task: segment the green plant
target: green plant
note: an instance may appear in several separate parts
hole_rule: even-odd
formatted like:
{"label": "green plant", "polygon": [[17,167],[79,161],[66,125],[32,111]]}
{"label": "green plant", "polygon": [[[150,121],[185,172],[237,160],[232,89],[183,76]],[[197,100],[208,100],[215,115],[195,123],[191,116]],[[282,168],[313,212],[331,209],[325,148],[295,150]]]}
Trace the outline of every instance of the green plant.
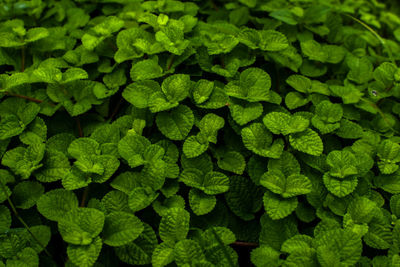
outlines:
{"label": "green plant", "polygon": [[[115,266],[119,265],[194,266],[250,266],[250,261],[257,266],[398,266],[400,247],[400,70],[397,65],[400,58],[400,6],[397,1],[359,0],[295,0],[181,1],[169,0],[147,1],[136,0],[22,1],[9,0],[0,2],[0,157],[0,266]],[[251,248],[251,255],[244,255],[243,247]]]}

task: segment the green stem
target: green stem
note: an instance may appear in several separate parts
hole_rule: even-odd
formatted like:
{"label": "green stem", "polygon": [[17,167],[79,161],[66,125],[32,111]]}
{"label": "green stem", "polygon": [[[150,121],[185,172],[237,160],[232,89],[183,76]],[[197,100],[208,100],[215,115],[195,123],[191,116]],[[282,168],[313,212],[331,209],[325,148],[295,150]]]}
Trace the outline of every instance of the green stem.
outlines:
{"label": "green stem", "polygon": [[398,133],[399,133],[399,132],[391,127],[390,124],[387,119],[385,115],[379,107],[374,103],[366,99],[362,98],[360,99],[365,102],[375,109],[386,123],[393,132]]}
{"label": "green stem", "polygon": [[347,16],[361,25],[373,34],[379,41],[382,45],[387,50],[389,58],[393,64],[397,66],[393,56],[393,54],[391,50],[387,45],[385,40],[374,30],[368,25],[362,21],[348,14],[344,14],[343,12],[343,15]]}
{"label": "green stem", "polygon": [[24,72],[25,68],[25,46],[22,46],[21,51],[21,72]]}
{"label": "green stem", "polygon": [[46,248],[41,242],[34,234],[31,230],[29,226],[27,224],[20,216],[17,210],[11,200],[7,192],[7,190],[4,184],[0,181],[1,188],[3,192],[7,198],[7,200],[11,208],[11,209],[16,217],[24,227],[29,233],[32,237],[39,245],[48,256],[54,260],[53,256],[50,254]]}

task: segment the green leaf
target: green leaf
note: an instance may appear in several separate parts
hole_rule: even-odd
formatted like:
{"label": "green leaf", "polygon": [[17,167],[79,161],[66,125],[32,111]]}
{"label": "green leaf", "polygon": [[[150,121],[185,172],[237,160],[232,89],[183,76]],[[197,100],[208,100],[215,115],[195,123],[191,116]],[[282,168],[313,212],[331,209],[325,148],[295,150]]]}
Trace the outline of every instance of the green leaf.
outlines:
{"label": "green leaf", "polygon": [[289,92],[285,97],[285,103],[287,107],[291,110],[306,105],[308,102],[309,104],[309,99],[305,98],[300,94],[297,92]]}
{"label": "green leaf", "polygon": [[76,196],[72,191],[68,191],[64,189],[55,189],[46,193],[39,198],[37,202],[37,208],[40,213],[45,217],[50,220],[54,221],[58,221],[65,217],[65,216],[69,211],[78,207],[78,200]]}
{"label": "green leaf", "polygon": [[179,179],[188,186],[196,188],[201,190],[205,193],[210,195],[214,195],[223,193],[229,190],[229,178],[222,173],[213,171],[209,172],[205,174],[200,170],[192,168],[188,168],[183,171],[180,175]]}
{"label": "green leaf", "polygon": [[97,105],[103,102],[98,98],[104,98],[108,96],[103,90],[106,90],[105,86],[101,83],[93,81],[87,80],[76,80],[62,85],[56,84],[49,84],[46,91],[50,99],[56,103],[60,103],[64,106],[68,113],[72,116],[77,116],[86,112],[92,108],[92,105]]}
{"label": "green leaf", "polygon": [[203,232],[202,234],[202,238],[204,242],[204,246],[209,250],[211,249],[215,249],[217,247],[221,247],[221,245],[229,245],[235,242],[236,240],[236,236],[229,228],[216,226],[214,227],[210,227]]}
{"label": "green leaf", "polygon": [[373,72],[373,66],[372,64],[367,57],[358,58],[356,57],[351,57],[347,62],[348,66],[350,70],[347,76],[348,79],[355,82],[359,84],[362,84],[368,82],[371,78],[372,80]]}
{"label": "green leaf", "polygon": [[271,12],[269,15],[274,18],[287,24],[292,25],[297,25],[298,22],[296,21],[298,20],[296,17],[296,12],[292,12],[291,10],[287,9],[278,9],[278,10]]}
{"label": "green leaf", "polygon": [[45,145],[41,143],[36,143],[26,148],[24,147],[18,147],[10,150],[5,153],[2,159],[1,163],[5,166],[9,167],[15,174],[20,175],[23,179],[27,179],[31,176],[32,172],[36,170],[42,166],[41,162],[44,156]]}
{"label": "green leaf", "polygon": [[171,110],[158,113],[156,119],[157,126],[160,131],[167,137],[172,140],[184,140],[189,133],[194,123],[194,117],[193,113],[190,108],[184,105],[179,105],[178,107]]}
{"label": "green leaf", "polygon": [[321,101],[316,107],[315,113],[319,118],[321,120],[328,123],[334,123],[340,121],[343,115],[343,110],[340,104],[333,104],[329,101],[325,100],[326,101]]}
{"label": "green leaf", "polygon": [[128,60],[141,57],[146,53],[152,54],[161,52],[163,49],[160,44],[155,41],[154,34],[148,32],[141,28],[133,27],[128,29],[120,31],[117,36],[116,42],[118,49],[115,54],[114,58],[117,63],[121,63]]}
{"label": "green leaf", "polygon": [[321,139],[318,134],[314,131],[310,129],[307,129],[303,132],[289,135],[289,137],[290,145],[295,149],[300,151],[314,156],[318,156],[322,154],[323,150],[323,144]]}
{"label": "green leaf", "polygon": [[213,92],[214,86],[214,82],[207,80],[203,79],[199,79],[201,80],[197,81],[192,90],[192,92],[193,98],[196,104],[201,104],[203,103],[210,98],[211,93]]}
{"label": "green leaf", "polygon": [[161,91],[161,88],[157,82],[152,80],[148,80],[144,81],[139,81],[128,85],[123,92],[122,95],[127,101],[133,105],[138,108],[146,108],[150,106],[152,99],[157,93]]}
{"label": "green leaf", "polygon": [[261,103],[251,103],[243,101],[232,99],[231,100],[230,104],[229,102],[229,107],[232,118],[241,126],[260,117],[263,111],[263,107]]}
{"label": "green leaf", "polygon": [[152,205],[153,208],[156,212],[158,214],[161,216],[163,216],[165,212],[171,208],[177,207],[178,208],[185,208],[185,202],[184,198],[179,195],[174,195],[167,198],[162,201],[158,200],[154,201]]}
{"label": "green leaf", "polygon": [[102,247],[102,242],[100,237],[96,237],[93,242],[87,245],[68,245],[67,250],[67,254],[72,263],[73,263],[78,266],[87,267],[93,266],[97,260],[100,254]]}
{"label": "green leaf", "polygon": [[225,194],[225,198],[228,205],[232,212],[239,217],[244,220],[249,221],[255,218],[254,214],[260,210],[262,206],[262,201],[263,191],[260,187],[256,187],[253,182],[249,179],[241,176],[231,176],[230,179],[230,184],[229,191]]}
{"label": "green leaf", "polygon": [[174,253],[174,255],[175,261],[178,266],[182,266],[186,264],[191,264],[194,262],[204,260],[206,259],[201,247],[198,242],[188,239],[184,239],[186,240],[182,240],[175,244]]}
{"label": "green leaf", "polygon": [[71,210],[65,214],[58,222],[58,228],[63,240],[71,244],[76,245],[88,245],[95,241],[95,238],[99,235],[102,230],[104,225],[105,217],[104,213],[96,209],[79,207]]}
{"label": "green leaf", "polygon": [[22,142],[27,145],[32,145],[36,143],[41,143],[46,141],[47,133],[47,127],[43,120],[39,117],[36,117],[35,119],[19,137],[21,141]]}
{"label": "green leaf", "polygon": [[[283,173],[285,177],[287,177],[293,174],[299,174],[301,169],[299,163],[295,157],[290,153],[286,151],[284,151],[279,159],[270,159],[268,162],[268,170],[270,170],[273,172],[276,170]],[[264,172],[260,174],[262,175]]]}
{"label": "green leaf", "polygon": [[145,162],[143,155],[147,147],[151,145],[150,141],[144,137],[136,134],[130,134],[122,138],[118,143],[118,151],[122,158],[128,161],[129,167],[133,168],[144,164]]}
{"label": "green leaf", "polygon": [[390,209],[392,212],[396,217],[400,217],[400,195],[398,194],[394,195],[392,195],[390,199]]}
{"label": "green leaf", "polygon": [[236,151],[228,151],[226,152],[221,152],[217,153],[217,160],[218,167],[222,169],[223,170],[235,173],[240,175],[243,173],[246,166],[245,157],[244,159],[243,155]]}
{"label": "green leaf", "polygon": [[224,127],[225,122],[223,118],[216,115],[212,113],[208,113],[202,118],[198,124],[198,126],[201,132],[204,136],[207,136],[209,142],[216,143],[217,143],[217,135],[218,131]]}
{"label": "green leaf", "polygon": [[126,245],[114,248],[116,254],[120,260],[126,263],[134,265],[139,265],[150,264],[153,252],[155,248],[158,243],[157,237],[152,227],[144,223],[144,229],[142,233],[132,242]]}
{"label": "green leaf", "polygon": [[310,89],[311,91],[312,82],[310,79],[304,76],[295,74],[290,76],[286,79],[286,83],[288,84],[296,90],[302,93],[309,93]]}
{"label": "green leaf", "polygon": [[189,230],[189,226],[190,214],[185,210],[181,208],[170,208],[164,215],[161,220],[159,227],[159,232],[161,239],[165,242],[177,242],[186,238]]}
{"label": "green leaf", "polygon": [[163,76],[163,69],[158,65],[158,61],[156,57],[155,59],[146,59],[138,62],[132,65],[130,72],[131,79],[135,82],[137,81],[154,79]]}
{"label": "green leaf", "polygon": [[343,180],[342,179],[338,179],[329,175],[327,172],[325,175],[324,173],[323,179],[325,186],[328,190],[330,192],[336,196],[339,197],[344,197],[348,195],[354,191],[358,183],[358,181],[356,177],[350,177]]}
{"label": "green leaf", "polygon": [[315,244],[317,253],[317,257],[320,264],[324,266],[329,266],[326,264],[336,263],[342,265],[352,265],[356,264],[361,256],[362,248],[362,244],[360,236],[353,232],[349,230],[337,229],[325,231],[316,239]]}
{"label": "green leaf", "polygon": [[248,68],[240,74],[240,78],[239,81],[231,81],[225,86],[225,90],[228,96],[231,96],[249,101],[250,102],[269,101],[271,97],[270,98],[269,90],[271,86],[271,80],[270,76],[266,72],[261,69],[257,68]]}
{"label": "green leaf", "polygon": [[306,55],[310,60],[314,60],[322,62],[326,62],[328,57],[328,55],[322,45],[314,40],[308,40],[304,42],[300,42],[301,49],[305,56]]}
{"label": "green leaf", "polygon": [[144,228],[143,223],[135,216],[129,213],[123,212],[113,212],[105,216],[104,228],[103,233],[103,242],[110,246],[121,246],[129,243],[139,237],[139,235],[143,232]]}
{"label": "green leaf", "polygon": [[40,110],[40,106],[38,104],[31,102],[25,104],[25,102],[23,99],[13,98],[9,98],[2,101],[0,105],[1,118],[0,125],[0,140],[4,140],[22,133],[28,124],[32,122],[36,117]]}
{"label": "green leaf", "polygon": [[259,32],[260,38],[259,48],[264,51],[280,51],[285,49],[289,47],[289,43],[285,35],[277,31],[273,30],[262,30]]}
{"label": "green leaf", "polygon": [[131,211],[128,206],[128,195],[120,191],[114,190],[110,190],[101,200],[101,204],[104,209],[107,213],[118,212],[131,212]]}
{"label": "green leaf", "polygon": [[298,204],[297,198],[296,197],[288,198],[283,198],[278,195],[271,193],[268,191],[266,191],[263,198],[263,201],[265,209],[270,218],[274,219],[272,220],[277,220],[282,219],[286,217],[292,213],[296,208]]}
{"label": "green leaf", "polygon": [[134,212],[139,211],[145,208],[150,205],[157,198],[159,194],[155,192],[150,188],[148,187],[137,187],[132,190],[129,195],[129,208]]}
{"label": "green leaf", "polygon": [[220,89],[222,88],[215,87],[208,100],[201,104],[202,105],[197,105],[201,108],[210,109],[216,109],[220,108],[225,107],[228,102],[229,98],[224,90]]}
{"label": "green leaf", "polygon": [[363,95],[363,93],[358,90],[354,85],[350,84],[349,84],[345,86],[332,85],[328,86],[333,95],[342,98],[344,104],[351,104],[358,103]]}
{"label": "green leaf", "polygon": [[272,144],[272,135],[263,124],[259,123],[254,123],[249,126],[242,129],[241,134],[243,143],[246,148],[258,155],[265,157],[275,158],[279,158],[282,153],[283,149],[283,141],[280,139],[276,140]]}
{"label": "green leaf", "polygon": [[289,239],[286,240],[282,245],[282,251],[288,253],[294,253],[297,251],[301,251],[305,248],[311,248],[312,246],[313,239],[309,236],[305,235],[299,235],[301,234],[293,236]]}
{"label": "green leaf", "polygon": [[376,217],[378,207],[375,202],[365,197],[355,197],[350,203],[347,209],[348,214],[349,214],[354,222],[359,224],[364,223],[368,223],[372,220],[375,215]]}
{"label": "green leaf", "polygon": [[198,157],[208,149],[209,143],[206,136],[202,134],[199,134],[195,136],[191,136],[186,139],[183,145],[183,153],[184,153],[186,157],[191,158]]}
{"label": "green leaf", "polygon": [[4,205],[0,205],[0,232],[3,233],[9,230],[11,226],[12,219],[10,210],[5,206]]}
{"label": "green leaf", "polygon": [[198,216],[207,214],[213,210],[215,206],[217,201],[215,196],[206,194],[199,190],[194,188],[192,188],[189,192],[189,203],[192,210]]}
{"label": "green leaf", "polygon": [[272,133],[277,134],[281,134],[286,135],[299,132],[303,132],[308,128],[309,124],[309,120],[301,116],[292,115],[292,116],[282,112],[271,112],[266,115],[263,119],[264,124]]}
{"label": "green leaf", "polygon": [[161,43],[166,50],[172,53],[177,55],[181,55],[189,44],[189,40],[184,40],[184,36],[183,27],[179,24],[176,25],[169,23],[166,27],[157,32],[156,31],[155,37],[157,41]]}
{"label": "green leaf", "polygon": [[158,245],[154,250],[152,257],[152,265],[155,267],[162,267],[167,265],[174,261],[174,248],[171,244],[164,242],[159,244]]}
{"label": "green leaf", "polygon": [[356,139],[360,138],[364,136],[364,131],[362,127],[358,124],[349,120],[345,119],[342,119],[340,122],[340,128],[336,131],[335,132],[336,135],[342,138],[349,139]]}
{"label": "green leaf", "polygon": [[400,162],[400,145],[396,143],[391,141],[390,139],[386,139],[380,143],[378,147],[377,154],[380,160],[379,162],[378,160],[378,166],[382,174],[389,174],[393,173],[398,170],[399,167],[397,163]]}
{"label": "green leaf", "polygon": [[76,159],[79,159],[86,156],[93,155],[98,155],[100,154],[99,143],[93,139],[85,137],[84,137],[73,140],[68,147],[68,153],[73,157]]}
{"label": "green leaf", "polygon": [[17,208],[26,209],[28,209],[34,206],[39,198],[43,195],[44,191],[44,187],[39,183],[34,181],[24,181],[19,183],[14,187],[12,195],[12,200],[14,204]]}
{"label": "green leaf", "polygon": [[7,259],[6,266],[14,267],[21,266],[39,266],[39,257],[35,251],[31,248],[30,247],[26,247],[21,250],[21,251],[17,253],[13,259]]}
{"label": "green leaf", "polygon": [[330,169],[329,174],[334,177],[343,179],[347,176],[358,174],[358,170],[356,166],[357,164],[355,155],[351,152],[347,150],[340,151],[336,150],[334,150],[329,153],[326,159],[326,163],[330,166]]}
{"label": "green leaf", "polygon": [[169,102],[179,102],[183,100],[188,96],[192,86],[192,82],[190,81],[190,77],[189,75],[181,74],[175,74],[170,76],[163,80],[161,87],[162,92],[164,93],[166,97]]}
{"label": "green leaf", "polygon": [[251,261],[256,267],[260,267],[265,266],[269,264],[276,266],[278,265],[280,253],[272,248],[268,246],[261,246],[257,248],[256,248],[251,251]]}
{"label": "green leaf", "polygon": [[279,194],[284,198],[288,198],[299,195],[306,194],[310,193],[312,189],[312,185],[310,181],[306,176],[299,174],[292,174],[286,177],[285,177],[283,173],[277,170],[273,170],[266,173],[262,176],[260,180],[260,184],[266,187],[274,193]]}

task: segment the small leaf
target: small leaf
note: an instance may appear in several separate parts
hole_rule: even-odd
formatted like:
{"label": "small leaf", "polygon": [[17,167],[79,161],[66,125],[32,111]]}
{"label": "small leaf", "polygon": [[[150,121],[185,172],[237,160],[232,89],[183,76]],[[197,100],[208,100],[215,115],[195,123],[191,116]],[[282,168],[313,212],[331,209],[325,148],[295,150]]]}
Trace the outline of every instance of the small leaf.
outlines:
{"label": "small leaf", "polygon": [[297,115],[292,116],[282,112],[270,112],[263,118],[263,122],[270,131],[275,134],[280,134],[287,135],[292,133],[303,132],[308,128],[309,124],[309,120],[301,116],[295,116]]}
{"label": "small leaf", "polygon": [[262,30],[258,33],[260,34],[260,39],[259,48],[264,51],[280,51],[286,49],[289,45],[289,43],[285,35],[277,31],[273,30]]}
{"label": "small leaf", "polygon": [[208,149],[209,143],[205,136],[201,134],[199,134],[195,136],[191,136],[186,139],[183,145],[183,152],[187,158],[193,158],[198,156],[205,152]]}
{"label": "small leaf", "polygon": [[147,59],[140,61],[132,65],[130,72],[131,79],[135,82],[135,81],[148,80],[158,78],[162,76],[163,76],[163,70],[158,64],[157,59]]}
{"label": "small leaf", "polygon": [[63,240],[71,244],[78,245],[87,245],[91,244],[94,240],[100,233],[103,229],[105,217],[103,213],[96,209],[79,207],[71,210],[63,215],[65,216],[58,221],[58,228]]}
{"label": "small leaf", "polygon": [[173,109],[170,111],[166,111],[158,113],[156,119],[157,126],[162,133],[167,137],[172,140],[184,140],[190,131],[194,123],[194,117],[193,113],[190,108],[184,105],[179,105],[178,107]]}
{"label": "small leaf", "polygon": [[197,189],[193,188],[192,188],[189,193],[189,203],[192,210],[198,216],[207,214],[213,210],[216,204],[216,197],[212,195],[208,195]]}
{"label": "small leaf", "polygon": [[232,172],[236,174],[242,174],[246,166],[245,158],[239,152],[233,151],[229,151],[222,153],[218,153],[217,159],[218,159],[217,163],[219,168],[223,170]]}
{"label": "small leaf", "polygon": [[258,155],[265,157],[275,158],[279,158],[283,150],[283,140],[279,139],[272,143],[272,135],[263,124],[259,123],[254,123],[249,126],[242,129],[241,134],[244,146]]}
{"label": "small leaf", "polygon": [[132,241],[139,237],[144,229],[143,224],[137,217],[129,213],[123,212],[113,212],[107,215],[106,214],[103,233],[103,239],[104,243],[110,246],[121,246],[127,244]]}
{"label": "small leaf", "polygon": [[65,214],[71,210],[78,207],[78,200],[76,196],[72,191],[68,191],[64,189],[55,189],[48,192],[41,196],[37,202],[37,209],[42,215],[48,219],[53,221],[57,221],[65,217]]}
{"label": "small leaf", "polygon": [[322,154],[323,150],[323,144],[321,139],[317,133],[310,129],[307,129],[306,131],[299,133],[289,135],[289,140],[292,147],[300,151],[314,156],[318,156]]}
{"label": "small leaf", "polygon": [[268,191],[266,192],[265,192],[263,200],[265,209],[270,218],[274,220],[276,220],[284,218],[291,214],[296,208],[298,204],[297,198],[296,197],[288,198],[283,198],[278,195],[271,193]]}
{"label": "small leaf", "polygon": [[161,220],[159,227],[159,232],[161,239],[165,242],[177,242],[186,238],[189,230],[189,226],[190,214],[185,210],[181,208],[170,208],[164,215]]}
{"label": "small leaf", "polygon": [[84,246],[76,245],[68,245],[67,250],[67,254],[69,258],[75,265],[85,267],[89,267],[94,265],[98,258],[101,251],[102,246],[102,242],[100,237],[97,237],[92,243]]}

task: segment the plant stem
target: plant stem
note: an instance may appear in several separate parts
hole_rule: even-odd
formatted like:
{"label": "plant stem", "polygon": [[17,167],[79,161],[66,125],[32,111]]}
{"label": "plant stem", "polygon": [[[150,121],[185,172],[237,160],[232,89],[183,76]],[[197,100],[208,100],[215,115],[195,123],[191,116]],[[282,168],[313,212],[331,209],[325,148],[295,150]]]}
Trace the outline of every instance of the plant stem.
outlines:
{"label": "plant stem", "polygon": [[169,71],[171,68],[174,62],[175,55],[173,53],[169,59],[169,62],[167,67],[167,71]]}
{"label": "plant stem", "polygon": [[23,95],[11,93],[9,92],[2,92],[7,95],[16,97],[20,98],[25,99],[32,102],[39,103],[39,104],[45,102],[42,100],[38,99]]}
{"label": "plant stem", "polygon": [[76,117],[76,121],[78,130],[79,136],[82,137],[84,136],[80,121],[78,117]]}
{"label": "plant stem", "polygon": [[87,198],[88,198],[89,192],[89,185],[85,187],[82,197],[80,205],[80,207],[85,207]]}
{"label": "plant stem", "polygon": [[52,256],[46,248],[41,242],[34,234],[31,230],[29,226],[27,224],[20,216],[16,208],[12,202],[7,192],[7,190],[4,184],[0,181],[1,188],[3,192],[7,198],[7,200],[10,206],[12,211],[16,217],[24,227],[29,233],[32,237],[38,244],[48,256],[54,260],[53,256]]}
{"label": "plant stem", "polygon": [[258,247],[259,245],[258,243],[246,242],[241,241],[237,241],[231,244],[234,246],[250,247]]}
{"label": "plant stem", "polygon": [[24,72],[25,68],[25,46],[22,46],[21,51],[21,72]]}
{"label": "plant stem", "polygon": [[123,101],[123,98],[121,97],[117,104],[115,108],[109,117],[109,121],[111,121],[117,113]]}

